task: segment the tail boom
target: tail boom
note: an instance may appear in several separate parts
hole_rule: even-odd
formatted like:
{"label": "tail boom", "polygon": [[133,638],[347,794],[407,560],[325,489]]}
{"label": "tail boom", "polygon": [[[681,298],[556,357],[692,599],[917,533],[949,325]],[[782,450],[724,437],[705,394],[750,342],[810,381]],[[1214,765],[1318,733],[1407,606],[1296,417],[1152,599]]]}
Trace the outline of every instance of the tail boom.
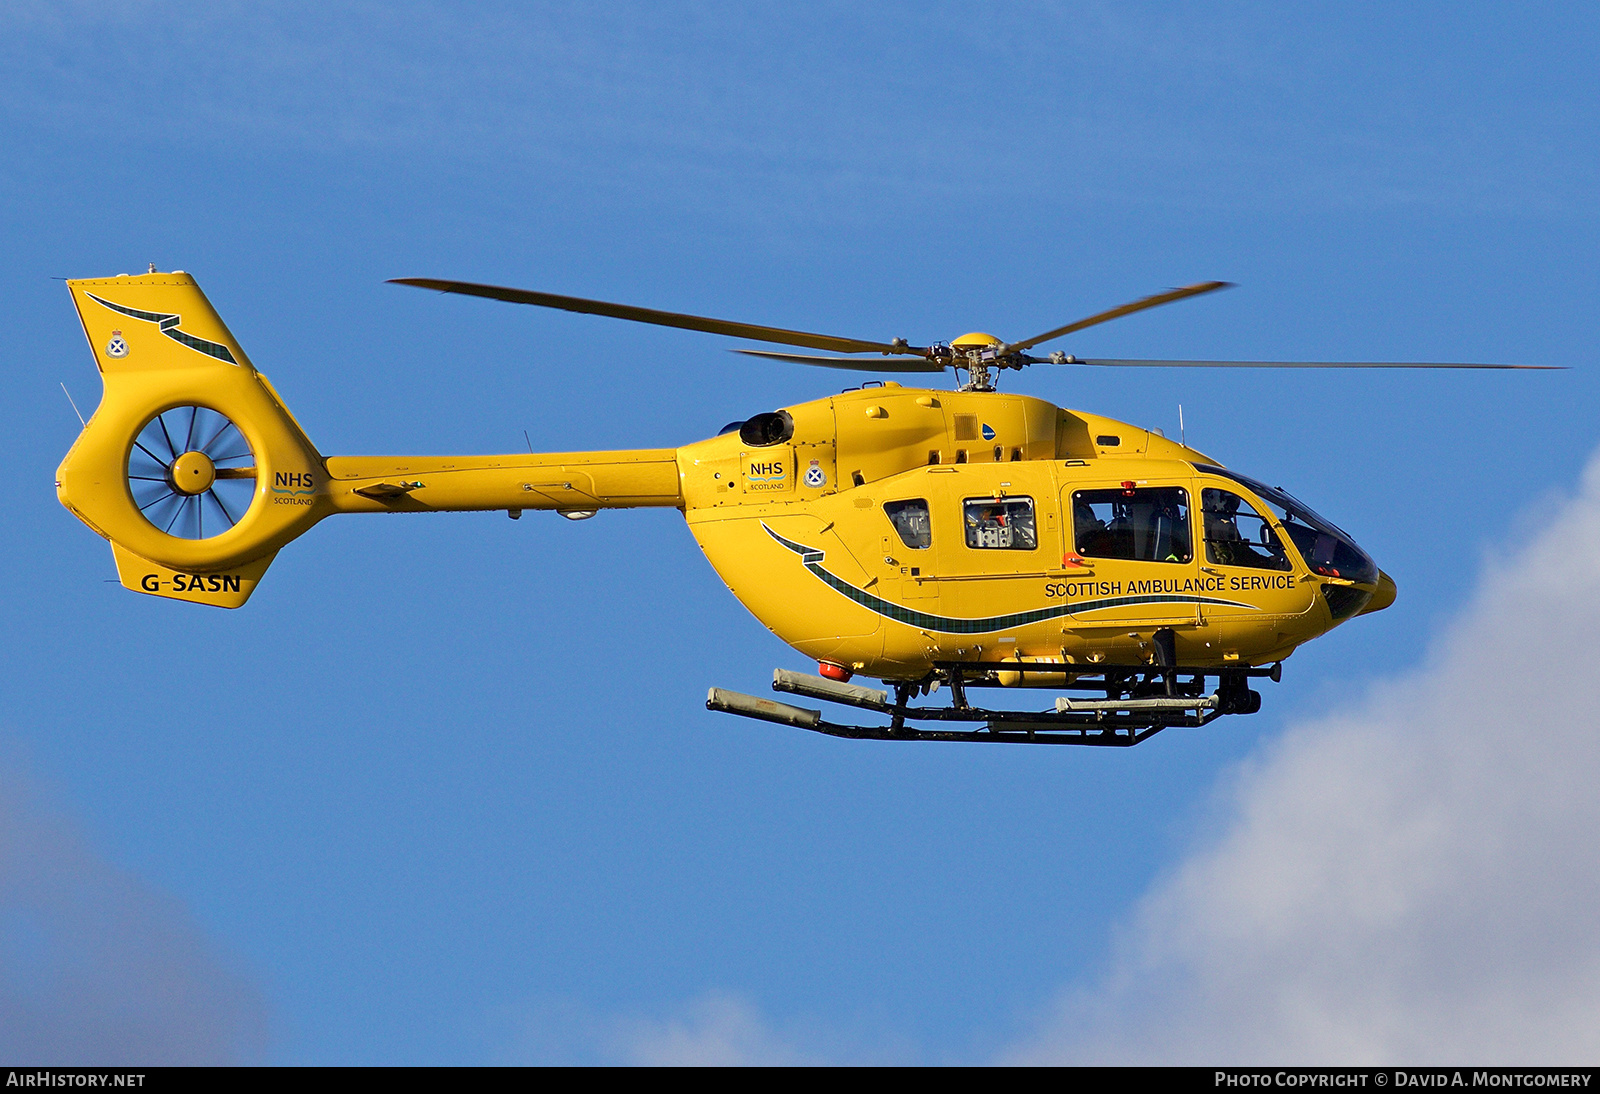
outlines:
{"label": "tail boom", "polygon": [[598,452],[440,457],[328,457],[327,500],[334,511],[345,513],[510,510],[592,511],[598,509],[683,506],[676,452],[673,448]]}

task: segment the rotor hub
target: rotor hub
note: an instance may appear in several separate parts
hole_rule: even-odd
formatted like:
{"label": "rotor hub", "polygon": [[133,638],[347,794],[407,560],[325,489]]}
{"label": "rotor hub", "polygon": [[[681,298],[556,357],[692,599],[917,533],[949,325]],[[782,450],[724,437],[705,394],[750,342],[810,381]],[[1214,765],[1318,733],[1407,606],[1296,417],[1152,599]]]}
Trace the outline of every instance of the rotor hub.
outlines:
{"label": "rotor hub", "polygon": [[972,332],[952,340],[949,344],[953,349],[965,351],[970,350],[979,350],[1001,346],[1003,344],[1002,340],[991,334],[980,332]]}
{"label": "rotor hub", "polygon": [[212,459],[202,451],[192,450],[179,455],[170,466],[168,474],[171,486],[180,493],[187,495],[202,494],[211,488],[216,479],[216,467]]}

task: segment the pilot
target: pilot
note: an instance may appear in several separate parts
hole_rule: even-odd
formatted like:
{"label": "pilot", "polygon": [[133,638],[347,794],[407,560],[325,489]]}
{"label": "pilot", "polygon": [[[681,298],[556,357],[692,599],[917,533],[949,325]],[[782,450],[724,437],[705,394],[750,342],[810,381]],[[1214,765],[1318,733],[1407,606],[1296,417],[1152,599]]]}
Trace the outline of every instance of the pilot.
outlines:
{"label": "pilot", "polygon": [[1237,526],[1237,516],[1241,500],[1238,496],[1226,491],[1208,489],[1204,493],[1204,531],[1211,561],[1218,564],[1260,567],[1269,564],[1270,560],[1255,551],[1245,540]]}

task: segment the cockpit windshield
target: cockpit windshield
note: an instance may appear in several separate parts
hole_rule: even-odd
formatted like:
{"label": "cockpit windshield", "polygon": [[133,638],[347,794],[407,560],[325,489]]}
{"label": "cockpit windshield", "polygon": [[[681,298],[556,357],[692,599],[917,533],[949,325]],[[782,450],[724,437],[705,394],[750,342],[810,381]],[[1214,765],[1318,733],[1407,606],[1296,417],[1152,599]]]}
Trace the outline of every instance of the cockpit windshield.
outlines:
{"label": "cockpit windshield", "polygon": [[1209,465],[1195,464],[1196,470],[1232,480],[1248,488],[1270,508],[1310,569],[1319,575],[1342,578],[1365,584],[1374,584],[1378,579],[1378,567],[1349,535],[1283,490],[1271,487],[1233,471]]}

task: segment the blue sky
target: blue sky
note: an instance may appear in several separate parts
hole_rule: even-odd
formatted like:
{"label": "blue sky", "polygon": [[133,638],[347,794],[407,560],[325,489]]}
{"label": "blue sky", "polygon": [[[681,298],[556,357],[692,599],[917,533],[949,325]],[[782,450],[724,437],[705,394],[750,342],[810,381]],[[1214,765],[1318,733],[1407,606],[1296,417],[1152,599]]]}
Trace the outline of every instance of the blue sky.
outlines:
{"label": "blue sky", "polygon": [[[1094,1055],[1049,1018],[1076,999],[1132,1008],[1141,953],[1174,931],[1174,899],[1223,908],[1249,886],[1214,864],[1250,832],[1243,819],[1322,740],[1367,741],[1395,695],[1446,694],[1457,635],[1541,634],[1567,652],[1585,633],[1513,624],[1473,607],[1532,574],[1556,529],[1585,527],[1580,476],[1596,446],[1600,17],[1576,5],[1013,4],[995,5],[185,4],[9,4],[0,16],[0,213],[7,301],[0,450],[17,487],[0,530],[7,671],[0,680],[0,1050],[33,1058],[398,1063],[725,1059],[977,1061]],[[1062,347],[1083,356],[1483,360],[1572,366],[1548,374],[1154,374],[1035,369],[1006,386],[1171,432],[1183,403],[1189,441],[1234,467],[1288,486],[1348,529],[1400,583],[1399,603],[1300,650],[1259,716],[1162,736],[1127,753],[839,742],[706,713],[707,685],[761,691],[774,665],[805,667],[728,596],[673,512],[608,513],[586,523],[487,514],[329,521],[284,551],[245,610],[208,612],[120,590],[105,545],[55,503],[50,474],[78,431],[60,383],[88,410],[98,382],[60,277],[138,272],[148,263],[191,271],[325,454],[512,451],[679,445],[753,412],[830,394],[840,376],[735,357],[721,338],[426,294],[382,283],[400,275],[479,280],[869,338],[941,339],[979,328],[1015,339],[1168,286],[1221,277],[1240,288],[1089,330]],[[1226,1011],[1187,1040],[1123,1047],[1124,1058],[1249,1057]],[[1441,706],[1408,717],[1448,743],[1467,714]],[[1572,770],[1600,775],[1578,738],[1544,751]],[[1308,1048],[1340,1060],[1386,1044],[1378,1034]],[[1292,839],[1251,876],[1317,857]],[[1178,961],[1190,976],[1222,951],[1205,936]],[[1500,980],[1451,989],[1492,1013]],[[1460,746],[1496,756],[1489,722]],[[1559,956],[1600,955],[1581,931]],[[1529,723],[1588,726],[1581,709]],[[1533,802],[1547,769],[1515,784]],[[1463,686],[1493,686],[1494,659]],[[1440,789],[1440,810],[1476,808]]]}

